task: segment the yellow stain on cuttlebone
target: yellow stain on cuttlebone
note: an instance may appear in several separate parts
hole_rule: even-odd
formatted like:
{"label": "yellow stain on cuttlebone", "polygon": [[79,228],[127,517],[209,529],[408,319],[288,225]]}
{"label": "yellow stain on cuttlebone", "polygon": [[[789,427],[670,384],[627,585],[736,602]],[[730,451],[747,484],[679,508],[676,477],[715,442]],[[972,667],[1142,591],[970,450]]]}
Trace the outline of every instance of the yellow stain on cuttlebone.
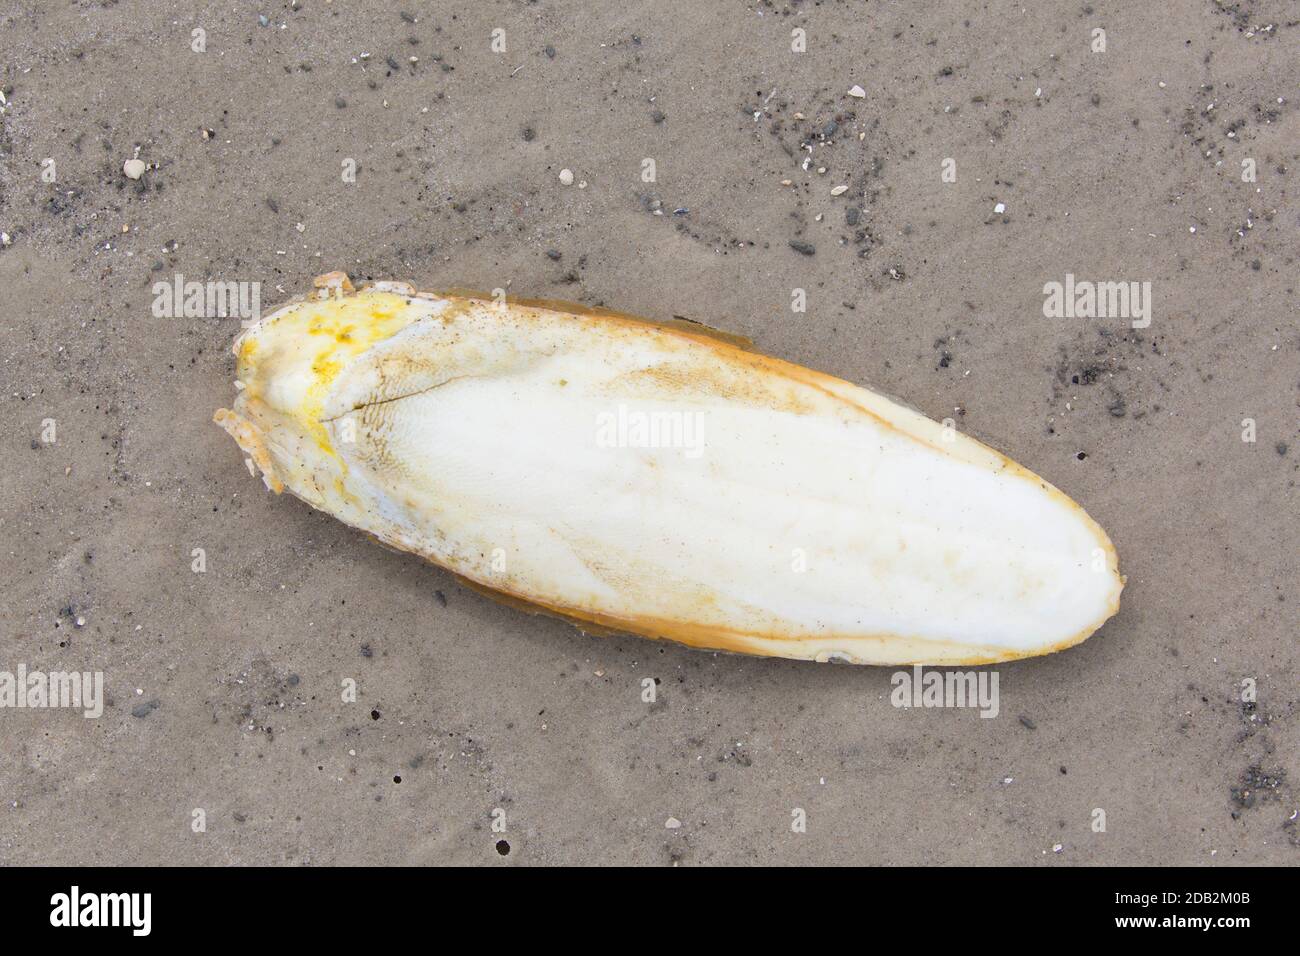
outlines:
{"label": "yellow stain on cuttlebone", "polygon": [[261,398],[259,387],[293,366],[308,374],[308,383],[293,409],[281,409],[292,414],[321,451],[339,464],[340,476],[335,479],[335,489],[345,498],[351,497],[343,487],[341,477],[347,473],[347,463],[336,450],[321,420],[325,403],[336,378],[353,360],[406,327],[422,313],[405,296],[386,292],[368,291],[340,299],[308,300],[276,317],[255,335],[247,336],[241,343],[239,353],[241,373],[250,401]]}
{"label": "yellow stain on cuttlebone", "polygon": [[346,470],[346,465],[333,448],[325,428],[320,420],[330,388],[337,376],[350,361],[407,326],[416,317],[407,298],[393,293],[368,291],[354,296],[314,303],[305,316],[307,334],[320,341],[311,365],[314,379],[305,396],[302,416],[322,450],[335,457]]}

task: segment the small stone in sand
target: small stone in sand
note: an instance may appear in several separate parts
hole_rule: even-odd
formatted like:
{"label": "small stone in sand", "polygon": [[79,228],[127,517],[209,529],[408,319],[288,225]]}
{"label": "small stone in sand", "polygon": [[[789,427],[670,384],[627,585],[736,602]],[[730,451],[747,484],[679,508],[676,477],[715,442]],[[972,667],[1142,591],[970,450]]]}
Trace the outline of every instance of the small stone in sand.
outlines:
{"label": "small stone in sand", "polygon": [[864,89],[860,85],[855,85],[848,90],[848,95],[855,98],[865,98],[866,94]]}
{"label": "small stone in sand", "polygon": [[147,167],[145,163],[137,158],[133,158],[126,161],[123,166],[123,173],[130,179],[137,180],[141,178],[145,172]]}
{"label": "small stone in sand", "polygon": [[849,187],[846,185],[839,185],[832,188],[830,192],[832,196],[837,196],[841,195],[847,191]]}
{"label": "small stone in sand", "polygon": [[674,817],[669,817],[665,823],[665,828],[672,830],[680,828],[683,823]]}
{"label": "small stone in sand", "polygon": [[563,168],[559,174],[560,183],[566,186],[572,185],[574,181],[574,174],[569,168]]}

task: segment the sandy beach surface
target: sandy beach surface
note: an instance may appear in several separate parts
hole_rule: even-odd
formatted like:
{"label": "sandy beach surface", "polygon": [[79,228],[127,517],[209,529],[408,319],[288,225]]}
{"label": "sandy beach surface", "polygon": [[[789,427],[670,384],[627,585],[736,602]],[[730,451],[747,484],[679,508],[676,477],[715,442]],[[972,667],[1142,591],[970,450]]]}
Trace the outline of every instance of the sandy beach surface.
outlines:
{"label": "sandy beach surface", "polygon": [[[102,672],[103,713],[0,706],[0,863],[219,864],[1297,864],[1299,860],[1300,325],[1297,321],[1300,9],[1285,0],[1110,2],[437,2],[0,0],[0,456],[0,670]],[[156,282],[245,282],[267,310],[334,268],[353,276],[571,300],[664,319],[680,315],[748,336],[764,351],[883,391],[998,448],[1071,494],[1112,535],[1128,580],[1120,613],[1086,643],[1058,655],[999,666],[1000,713],[892,706],[893,669],[805,664],[701,652],[632,637],[598,637],[491,602],[421,560],[388,551],[294,498],[267,493],[211,415],[233,398],[235,317],[165,314]],[[1044,315],[1047,286],[1121,281],[1137,291],[1127,315]]]}

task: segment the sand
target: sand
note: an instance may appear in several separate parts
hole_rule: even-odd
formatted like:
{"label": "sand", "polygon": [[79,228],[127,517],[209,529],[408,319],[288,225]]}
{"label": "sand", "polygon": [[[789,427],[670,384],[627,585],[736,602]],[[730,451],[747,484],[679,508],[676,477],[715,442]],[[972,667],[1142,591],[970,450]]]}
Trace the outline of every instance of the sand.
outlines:
{"label": "sand", "polygon": [[[477,2],[472,4],[327,3],[9,2],[0,5],[0,265],[4,464],[0,479],[0,669],[101,671],[107,702],[96,720],[70,709],[0,708],[0,863],[393,864],[1295,864],[1300,861],[1297,666],[1300,332],[1297,328],[1298,15],[1288,2],[902,4]],[[892,706],[892,669],[790,663],[707,653],[631,637],[597,637],[496,604],[255,480],[210,415],[232,399],[234,318],[156,315],[156,281],[249,282],[267,309],[329,271],[574,300],[664,319],[681,315],[751,337],[763,351],[881,389],[995,446],[1070,493],[1111,533],[1128,579],[1121,613],[1081,647],[1000,668],[1000,714]],[[1079,281],[1150,283],[1150,316],[1044,316],[1045,284]],[[148,165],[138,181],[122,174],[132,157]]]}

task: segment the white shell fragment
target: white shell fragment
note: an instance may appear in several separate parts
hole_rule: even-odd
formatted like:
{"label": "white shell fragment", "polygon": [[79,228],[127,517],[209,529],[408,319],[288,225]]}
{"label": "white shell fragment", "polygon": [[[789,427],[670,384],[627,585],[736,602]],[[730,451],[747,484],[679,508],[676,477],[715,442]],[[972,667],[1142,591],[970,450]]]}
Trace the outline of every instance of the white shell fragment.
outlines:
{"label": "white shell fragment", "polygon": [[662,323],[560,303],[508,302],[467,294],[419,292],[400,282],[354,290],[345,275],[319,277],[315,294],[265,316],[236,340],[240,389],[232,408],[216,415],[277,492],[284,489],[391,546],[420,555],[505,600],[577,622],[585,629],[631,632],[701,647],[796,659],[878,664],[981,664],[1043,654],[1082,642],[1117,611],[1123,582],[1114,548],[1102,529],[1058,489],[1001,454],[873,391],[749,350],[747,344],[690,322]]}

